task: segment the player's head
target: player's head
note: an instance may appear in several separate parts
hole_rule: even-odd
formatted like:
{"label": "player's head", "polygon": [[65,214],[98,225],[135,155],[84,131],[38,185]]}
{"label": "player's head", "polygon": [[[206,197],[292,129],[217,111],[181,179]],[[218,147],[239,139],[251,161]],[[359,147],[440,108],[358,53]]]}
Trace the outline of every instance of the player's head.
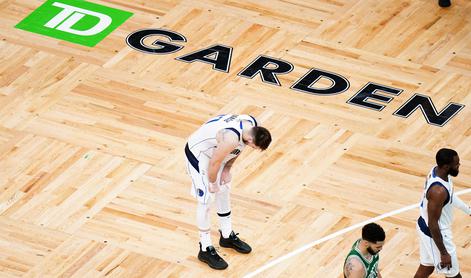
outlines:
{"label": "player's head", "polygon": [[362,228],[362,238],[366,243],[367,247],[367,251],[372,255],[374,255],[381,251],[383,247],[385,238],[385,233],[381,226],[375,223],[369,223]]}
{"label": "player's head", "polygon": [[458,175],[459,171],[460,162],[459,161],[459,157],[456,151],[451,149],[445,148],[441,148],[436,154],[436,162],[438,166],[446,171],[448,175],[455,177]]}
{"label": "player's head", "polygon": [[271,142],[271,135],[269,131],[266,128],[258,126],[256,126],[251,129],[249,134],[249,138],[245,143],[251,147],[258,149],[263,150],[267,149]]}

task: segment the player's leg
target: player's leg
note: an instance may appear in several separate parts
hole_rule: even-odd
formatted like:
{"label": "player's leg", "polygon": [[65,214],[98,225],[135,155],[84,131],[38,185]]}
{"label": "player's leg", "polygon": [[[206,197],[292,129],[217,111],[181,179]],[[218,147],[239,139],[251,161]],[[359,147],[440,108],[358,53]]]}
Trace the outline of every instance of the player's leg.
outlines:
{"label": "player's leg", "polygon": [[433,240],[422,232],[417,225],[417,232],[419,240],[420,260],[420,264],[413,278],[426,278],[430,276],[434,271],[435,267],[433,255],[433,246],[431,245]]}
{"label": "player's leg", "polygon": [[[226,185],[221,185],[220,190],[215,195],[215,199],[217,211],[220,227],[220,234],[221,234],[219,243],[221,247],[232,248],[241,253],[250,253],[252,249],[246,242],[242,241],[232,229],[231,209],[230,196],[230,192],[231,184],[224,184]],[[218,180],[219,183],[219,177]]]}
{"label": "player's leg", "polygon": [[414,278],[426,278],[430,276],[432,274],[434,270],[434,266],[425,266],[420,264],[414,276]]}
{"label": "player's leg", "polygon": [[211,246],[213,245],[211,240],[210,231],[210,208],[208,203],[203,203],[199,201],[198,200],[197,209],[197,224],[199,232],[200,243],[201,247],[202,250],[206,250],[206,248]]}
{"label": "player's leg", "polygon": [[203,171],[199,172],[188,163],[188,171],[192,180],[192,188],[191,193],[197,200],[197,212],[196,210],[197,226],[199,231],[200,245],[198,256],[199,260],[208,264],[211,268],[218,269],[225,269],[228,265],[217,253],[212,243],[210,235],[210,209],[211,197],[208,188],[208,180]]}
{"label": "player's leg", "polygon": [[221,234],[224,238],[228,238],[232,231],[231,205],[230,202],[230,192],[229,188],[225,186],[221,186],[220,191],[215,194],[215,198],[217,213],[219,220],[219,225]]}
{"label": "player's leg", "polygon": [[203,262],[207,263],[211,268],[218,269],[224,269],[228,267],[228,264],[219,256],[211,242],[210,233],[210,211],[209,202],[205,203],[198,201],[197,212],[197,223],[199,231],[200,241],[200,249],[198,255],[198,259]]}
{"label": "player's leg", "polygon": [[449,253],[451,257],[452,268],[448,269],[442,271],[444,272],[439,271],[439,273],[443,273],[446,277],[453,278],[462,278],[461,274],[460,273],[460,268],[457,255],[456,248],[456,247],[452,240],[452,235],[451,230],[447,230],[449,231],[442,231],[442,236],[445,247]]}

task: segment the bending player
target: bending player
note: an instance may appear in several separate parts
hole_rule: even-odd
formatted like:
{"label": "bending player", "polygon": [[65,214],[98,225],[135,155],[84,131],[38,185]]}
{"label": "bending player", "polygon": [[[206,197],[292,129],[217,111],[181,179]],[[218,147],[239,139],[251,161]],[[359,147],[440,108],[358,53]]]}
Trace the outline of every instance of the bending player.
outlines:
{"label": "bending player", "polygon": [[200,249],[198,255],[198,259],[208,264],[213,269],[225,269],[228,265],[217,253],[211,241],[210,234],[210,201],[215,198],[220,227],[220,238],[219,243],[220,247],[232,248],[241,253],[251,253],[251,247],[239,238],[236,233],[232,230],[230,200],[231,178],[231,167],[246,145],[258,150],[264,150],[271,144],[271,134],[266,128],[258,126],[257,121],[251,115],[227,115],[221,115],[208,121],[190,136],[185,147],[187,162],[188,172],[192,180],[192,195],[197,198],[197,222],[200,240]]}

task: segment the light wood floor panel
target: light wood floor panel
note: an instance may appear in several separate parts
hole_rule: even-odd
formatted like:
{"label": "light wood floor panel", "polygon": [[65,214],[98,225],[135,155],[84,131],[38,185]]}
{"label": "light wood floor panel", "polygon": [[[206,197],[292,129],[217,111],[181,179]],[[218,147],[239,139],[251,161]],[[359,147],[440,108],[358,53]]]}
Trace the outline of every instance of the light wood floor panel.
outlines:
{"label": "light wood floor panel", "polygon": [[[133,16],[96,46],[91,48],[23,31],[13,27],[44,2],[36,0],[2,0],[0,7],[0,277],[241,277],[300,247],[366,220],[419,202],[425,176],[433,164],[436,150],[445,146],[457,149],[461,159],[460,175],[453,180],[457,191],[471,188],[471,17],[471,1],[454,0],[451,8],[441,9],[434,0],[403,1],[289,0],[264,1],[246,0],[171,0],[155,1],[89,0],[96,3],[132,12]],[[255,249],[251,255],[241,255],[231,250],[217,249],[230,266],[223,272],[212,270],[197,260],[196,201],[191,197],[183,150],[187,137],[210,117],[222,113],[247,113],[256,117],[273,134],[273,143],[265,153],[247,149],[234,166],[232,195],[233,227]],[[359,228],[321,243],[261,273],[258,277],[341,277],[343,261],[352,244],[360,235]],[[418,266],[419,252],[415,224],[419,210],[413,209],[377,221],[385,228],[387,239],[379,262],[384,277],[411,277]],[[153,55],[131,49],[124,40],[130,33],[144,28],[164,28],[184,35],[187,40],[180,51],[164,55]],[[428,125],[420,108],[405,119],[392,114],[416,93],[429,96],[439,111],[452,101],[466,107],[442,127]],[[350,86],[346,92],[330,96],[310,95],[289,88],[312,68],[334,72],[348,79]],[[348,100],[370,81],[404,90],[380,112],[349,104]],[[258,74],[252,79],[237,75],[260,55],[286,61],[295,66],[290,73],[278,75],[281,86],[264,83]],[[209,63],[186,63],[175,59],[216,44],[233,47],[229,72],[214,71]],[[463,277],[471,277],[471,229],[469,216],[457,211],[453,229]],[[216,243],[219,236],[215,213],[212,219],[212,239]],[[463,194],[462,199],[471,204],[471,194]],[[329,86],[330,82],[321,79],[318,86]]]}
{"label": "light wood floor panel", "polygon": [[453,70],[451,71],[459,72],[465,75],[469,76],[471,71],[471,42],[468,41],[468,42],[465,48],[461,49],[457,54],[455,51],[453,58],[449,60],[447,64],[444,67],[444,69]]}
{"label": "light wood floor panel", "polygon": [[50,229],[41,227],[6,217],[2,215],[0,218],[0,244],[3,248],[0,248],[0,272],[3,277],[19,277],[26,273],[35,266],[40,264],[66,240],[70,235],[58,231],[54,229]]}

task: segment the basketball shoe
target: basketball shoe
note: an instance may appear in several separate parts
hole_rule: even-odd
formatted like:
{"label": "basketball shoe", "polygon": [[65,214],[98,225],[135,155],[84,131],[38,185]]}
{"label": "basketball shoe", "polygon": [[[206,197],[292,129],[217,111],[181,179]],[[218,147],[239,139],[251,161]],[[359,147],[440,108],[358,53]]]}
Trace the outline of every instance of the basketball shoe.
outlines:
{"label": "basketball shoe", "polygon": [[242,253],[246,254],[251,252],[251,247],[237,236],[238,234],[239,233],[234,233],[234,231],[232,231],[228,238],[223,238],[221,230],[219,230],[221,237],[220,235],[219,245],[222,247],[228,248],[232,248],[241,253]]}
{"label": "basketball shoe", "polygon": [[451,6],[451,0],[439,0],[438,2],[440,7],[447,7]]}
{"label": "basketball shoe", "polygon": [[203,262],[207,263],[211,268],[221,270],[225,269],[229,266],[228,265],[226,261],[220,257],[213,246],[207,246],[206,251],[202,251],[202,247],[200,242],[199,244],[200,248],[200,250],[198,254],[198,259]]}

